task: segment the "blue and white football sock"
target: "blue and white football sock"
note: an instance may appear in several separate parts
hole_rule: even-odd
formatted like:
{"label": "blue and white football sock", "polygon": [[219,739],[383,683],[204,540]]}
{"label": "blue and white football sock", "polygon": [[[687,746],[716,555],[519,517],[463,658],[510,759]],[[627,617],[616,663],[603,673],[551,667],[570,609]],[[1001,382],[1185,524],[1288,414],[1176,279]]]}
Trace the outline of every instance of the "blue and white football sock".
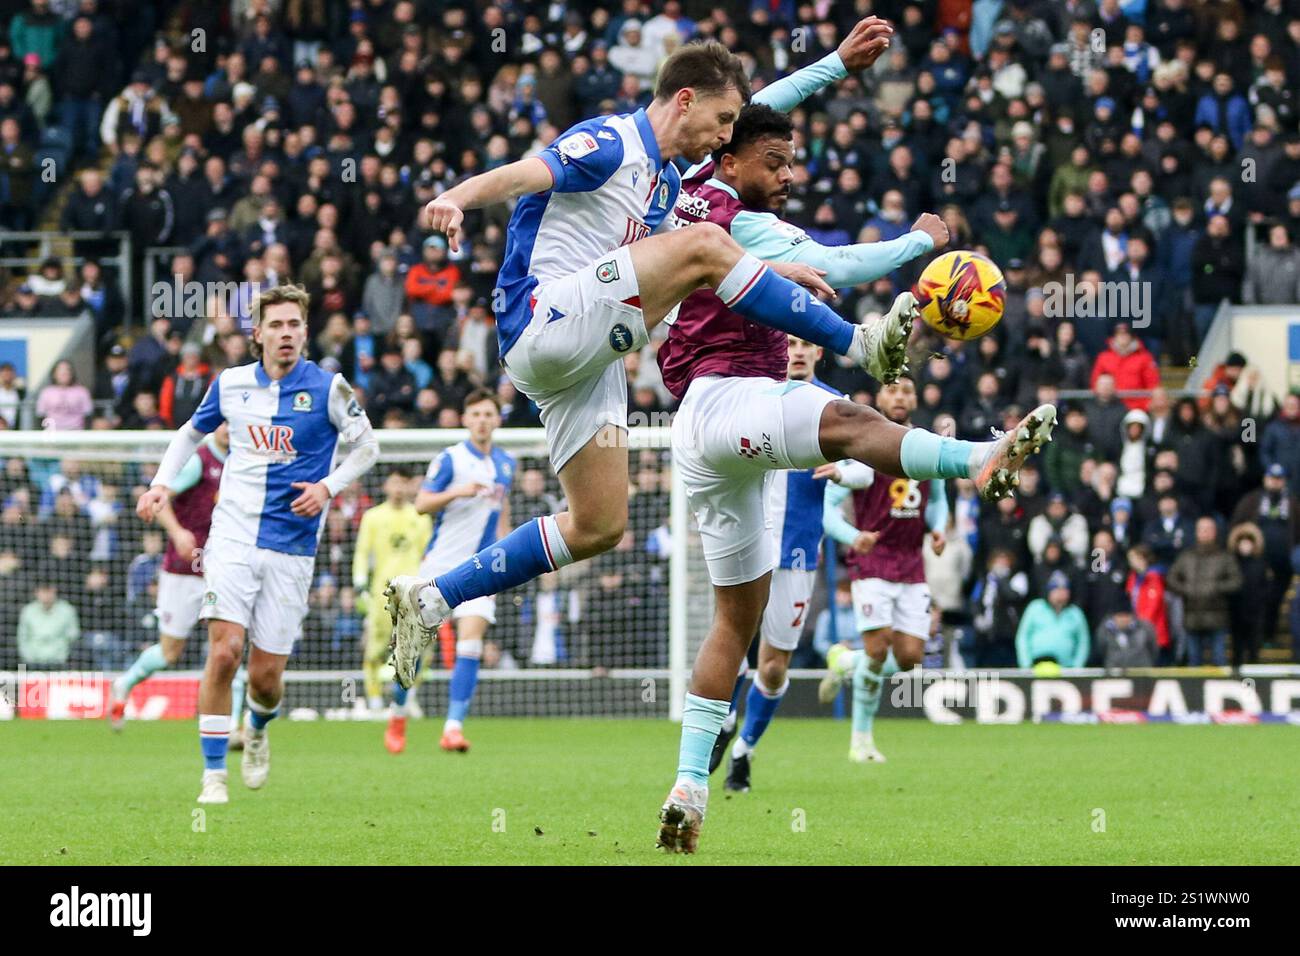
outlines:
{"label": "blue and white football sock", "polygon": [[278,716],[280,709],[279,704],[269,707],[260,704],[249,695],[247,699],[247,705],[249,712],[249,726],[254,734],[262,734],[271,720]]}
{"label": "blue and white football sock", "polygon": [[206,770],[225,770],[230,729],[230,716],[226,714],[200,714],[199,719],[199,727],[201,750]]}
{"label": "blue and white football sock", "polygon": [[112,683],[112,699],[117,700],[125,700],[129,695],[131,690],[150,675],[168,666],[160,643],[155,643],[141,652],[129,668]]}
{"label": "blue and white football sock", "polygon": [[444,731],[451,729],[461,729],[471,704],[477,683],[482,647],[482,639],[457,640],[456,649],[457,654],[450,681],[448,714],[444,726]]}
{"label": "blue and white football sock", "polygon": [[899,669],[891,649],[885,660],[878,665],[865,653],[860,654],[854,674],[853,681],[852,728],[853,732],[871,734],[874,720],[879,708],[884,681]]}
{"label": "blue and white football sock", "polygon": [[729,702],[725,700],[712,700],[688,693],[685,698],[682,720],[682,726],[677,781],[701,787],[707,787],[709,759],[716,739],[728,712]]}
{"label": "blue and white football sock", "polygon": [[770,690],[763,683],[760,677],[756,677],[751,686],[747,698],[745,719],[738,738],[733,746],[732,757],[742,757],[752,753],[776,712],[789,687],[788,676],[777,690]]}
{"label": "blue and white football sock", "polygon": [[551,515],[535,519],[519,526],[505,537],[488,546],[460,565],[435,579],[434,584],[449,607],[453,608],[468,600],[501,592],[572,563],[573,559],[559,529],[555,516]]}
{"label": "blue and white football sock", "polygon": [[846,321],[805,288],[779,275],[759,259],[746,252],[714,291],[728,308],[758,323],[792,334],[843,355],[848,354],[854,342],[856,326]]}

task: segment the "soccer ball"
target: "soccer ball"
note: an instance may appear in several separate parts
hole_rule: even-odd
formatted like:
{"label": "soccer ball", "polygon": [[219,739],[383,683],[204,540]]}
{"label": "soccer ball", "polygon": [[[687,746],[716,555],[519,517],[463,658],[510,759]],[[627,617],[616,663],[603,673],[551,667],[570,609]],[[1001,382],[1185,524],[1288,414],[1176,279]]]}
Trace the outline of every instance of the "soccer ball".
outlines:
{"label": "soccer ball", "polygon": [[929,326],[948,338],[969,341],[985,334],[999,322],[1004,312],[1006,284],[1001,270],[990,259],[977,253],[960,250],[943,253],[926,266],[913,290],[923,319]]}

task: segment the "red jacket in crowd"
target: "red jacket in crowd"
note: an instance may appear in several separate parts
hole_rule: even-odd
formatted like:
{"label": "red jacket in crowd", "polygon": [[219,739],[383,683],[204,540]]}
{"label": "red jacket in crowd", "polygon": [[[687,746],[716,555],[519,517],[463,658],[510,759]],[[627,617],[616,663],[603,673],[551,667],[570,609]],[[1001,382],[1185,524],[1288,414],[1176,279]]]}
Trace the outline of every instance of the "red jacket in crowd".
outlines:
{"label": "red jacket in crowd", "polygon": [[1164,577],[1160,572],[1149,569],[1139,577],[1138,572],[1130,572],[1126,586],[1133,602],[1134,612],[1139,619],[1150,623],[1155,630],[1159,647],[1166,648],[1170,645],[1170,636],[1165,595],[1166,590]]}
{"label": "red jacket in crowd", "polygon": [[[1098,376],[1109,373],[1114,379],[1117,390],[1152,390],[1160,384],[1160,376],[1157,362],[1141,341],[1134,337],[1132,347],[1126,355],[1115,350],[1113,338],[1107,349],[1099,354],[1094,364],[1091,377],[1091,387],[1095,389]],[[1146,410],[1150,402],[1148,398],[1128,398],[1122,399],[1130,409]]]}
{"label": "red jacket in crowd", "polygon": [[405,283],[405,290],[408,300],[435,306],[441,306],[451,304],[453,291],[460,280],[460,271],[456,265],[449,263],[435,273],[424,263],[420,262],[408,271]]}

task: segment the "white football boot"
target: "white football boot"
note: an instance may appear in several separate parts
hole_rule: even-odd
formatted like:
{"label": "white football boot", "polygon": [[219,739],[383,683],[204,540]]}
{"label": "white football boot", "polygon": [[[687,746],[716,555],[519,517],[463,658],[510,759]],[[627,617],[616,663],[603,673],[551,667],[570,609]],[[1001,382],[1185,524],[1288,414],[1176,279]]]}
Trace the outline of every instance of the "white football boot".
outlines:
{"label": "white football boot", "polygon": [[224,804],[229,802],[226,770],[205,770],[202,777],[201,792],[197,799],[199,804]]}
{"label": "white football boot", "polygon": [[[414,575],[403,575],[392,578],[385,589],[386,606],[393,624],[389,663],[393,666],[397,683],[405,689],[410,689],[414,682],[422,652],[430,644],[440,625],[450,614],[450,608],[434,586],[432,606],[426,609],[418,596],[427,583]],[[424,609],[430,610],[434,621],[428,624],[422,616]]]}

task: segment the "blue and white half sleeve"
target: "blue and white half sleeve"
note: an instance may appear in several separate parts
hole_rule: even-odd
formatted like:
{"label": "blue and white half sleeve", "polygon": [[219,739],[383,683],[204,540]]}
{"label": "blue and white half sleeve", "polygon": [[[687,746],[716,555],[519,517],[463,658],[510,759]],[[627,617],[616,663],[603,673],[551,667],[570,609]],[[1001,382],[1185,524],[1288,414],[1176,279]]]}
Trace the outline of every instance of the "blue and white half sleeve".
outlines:
{"label": "blue and white half sleeve", "polygon": [[622,165],[624,154],[623,143],[620,135],[607,127],[602,118],[577,124],[538,154],[551,171],[554,181],[552,187],[553,192],[590,192],[602,186]]}

